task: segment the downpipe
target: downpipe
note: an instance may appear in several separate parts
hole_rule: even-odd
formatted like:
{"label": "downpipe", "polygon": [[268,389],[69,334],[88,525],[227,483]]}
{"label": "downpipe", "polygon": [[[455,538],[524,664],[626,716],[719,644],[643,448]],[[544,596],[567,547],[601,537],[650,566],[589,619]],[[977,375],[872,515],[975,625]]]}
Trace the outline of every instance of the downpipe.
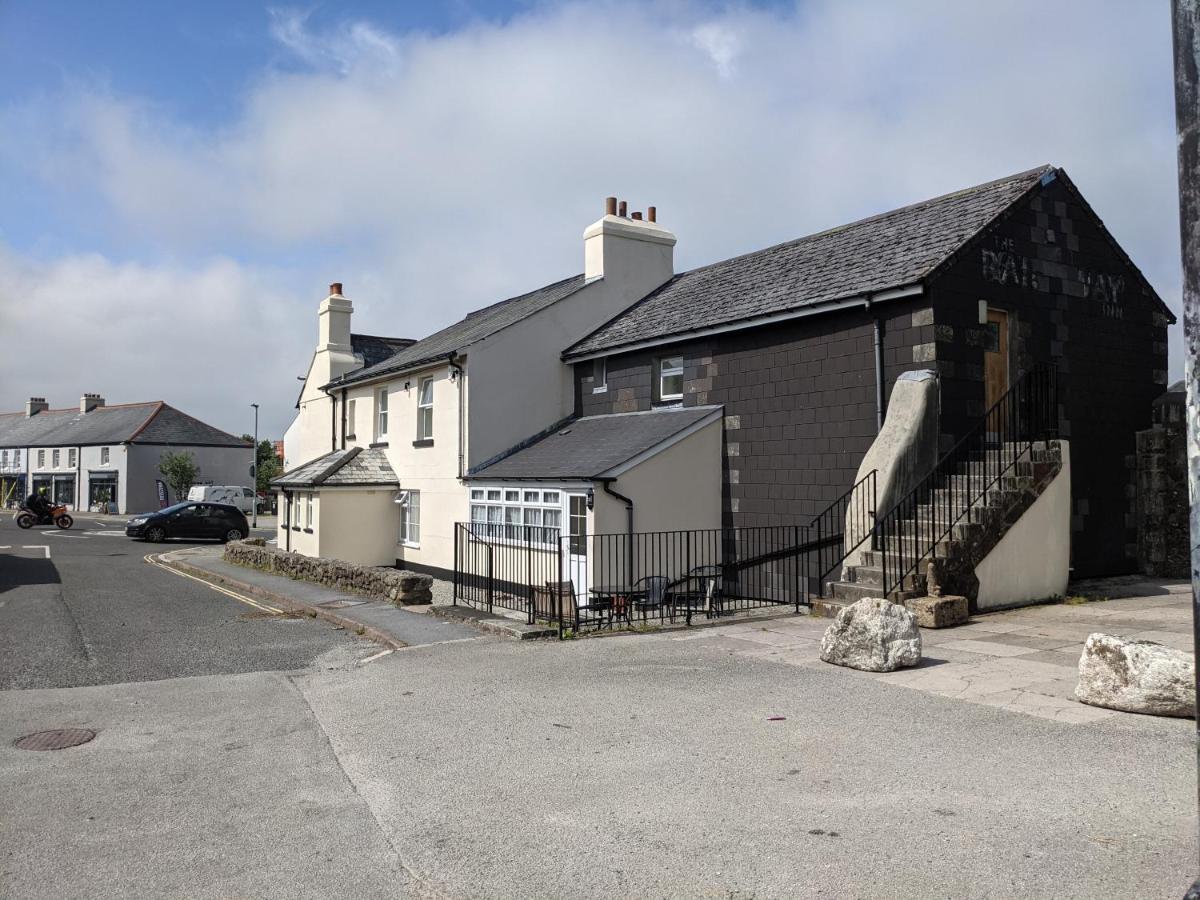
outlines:
{"label": "downpipe", "polygon": [[624,504],[626,509],[627,559],[627,580],[631,586],[633,582],[633,545],[634,523],[634,504],[632,499],[614,490],[611,485],[617,479],[602,479],[601,483],[605,493],[613,497]]}

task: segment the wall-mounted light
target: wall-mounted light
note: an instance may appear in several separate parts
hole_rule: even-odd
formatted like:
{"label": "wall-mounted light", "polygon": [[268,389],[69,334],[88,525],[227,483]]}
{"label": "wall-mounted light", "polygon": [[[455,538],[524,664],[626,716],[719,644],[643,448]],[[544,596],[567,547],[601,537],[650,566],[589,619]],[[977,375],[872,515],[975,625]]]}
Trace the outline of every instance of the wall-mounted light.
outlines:
{"label": "wall-mounted light", "polygon": [[586,506],[589,511],[594,510],[594,500],[595,498],[594,489],[589,488],[586,495]]}
{"label": "wall-mounted light", "polygon": [[406,381],[404,384],[404,390],[406,391],[410,390],[411,385],[411,381]]}

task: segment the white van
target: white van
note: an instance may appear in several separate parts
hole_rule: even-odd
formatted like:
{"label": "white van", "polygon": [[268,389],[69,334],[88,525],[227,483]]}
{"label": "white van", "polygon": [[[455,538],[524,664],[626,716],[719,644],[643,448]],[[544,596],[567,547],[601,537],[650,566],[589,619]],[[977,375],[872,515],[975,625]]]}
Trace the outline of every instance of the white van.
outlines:
{"label": "white van", "polygon": [[235,506],[245,514],[251,514],[253,510],[254,494],[251,488],[231,485],[196,485],[189,490],[187,500],[194,502],[207,502],[227,504]]}

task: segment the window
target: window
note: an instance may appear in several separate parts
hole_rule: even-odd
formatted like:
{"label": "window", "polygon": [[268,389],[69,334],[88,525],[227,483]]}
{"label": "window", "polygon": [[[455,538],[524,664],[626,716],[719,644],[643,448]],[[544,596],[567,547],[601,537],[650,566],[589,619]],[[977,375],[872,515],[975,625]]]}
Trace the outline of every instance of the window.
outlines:
{"label": "window", "polygon": [[39,449],[37,454],[38,468],[45,468],[45,450]]}
{"label": "window", "polygon": [[607,391],[607,369],[605,356],[593,360],[592,387],[594,393],[601,393]]}
{"label": "window", "polygon": [[561,492],[557,490],[498,488],[476,488],[471,490],[471,520],[474,532],[479,535],[550,544],[557,543],[562,521]]}
{"label": "window", "polygon": [[664,401],[682,399],[683,356],[665,357],[658,360],[657,399]]}
{"label": "window", "polygon": [[419,546],[420,540],[420,491],[402,491],[397,501],[400,506],[400,542],[409,546]]}
{"label": "window", "polygon": [[587,520],[586,495],[571,494],[569,498],[569,545],[570,553],[579,556],[587,555]]}
{"label": "window", "polygon": [[100,465],[108,465],[110,460],[110,448],[106,447],[102,447],[100,451]]}
{"label": "window", "polygon": [[0,466],[7,467],[8,463],[8,450],[4,450],[0,452]]}
{"label": "window", "polygon": [[57,469],[60,465],[61,459],[61,451],[58,449],[54,449],[52,452],[52,467]]}
{"label": "window", "polygon": [[310,530],[313,528],[313,517],[314,493],[310,492],[305,494],[305,527]]}
{"label": "window", "polygon": [[73,468],[76,466],[77,457],[77,453],[76,449],[72,448],[68,450],[68,467]]}
{"label": "window", "polygon": [[348,399],[346,407],[347,426],[346,424],[347,432],[346,437],[351,439],[355,437],[355,423],[356,399]]}
{"label": "window", "polygon": [[433,377],[427,377],[420,380],[418,402],[418,440],[433,440]]}
{"label": "window", "polygon": [[387,440],[388,430],[388,393],[386,388],[382,388],[377,393],[377,430],[376,437],[377,441],[381,442]]}

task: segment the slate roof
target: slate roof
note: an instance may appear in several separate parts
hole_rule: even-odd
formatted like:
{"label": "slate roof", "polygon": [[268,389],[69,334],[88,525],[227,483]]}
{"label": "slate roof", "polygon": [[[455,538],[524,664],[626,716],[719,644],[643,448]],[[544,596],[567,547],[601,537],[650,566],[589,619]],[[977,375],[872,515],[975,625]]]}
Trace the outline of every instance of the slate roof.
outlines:
{"label": "slate roof", "polygon": [[363,358],[363,367],[370,367],[382,362],[416,342],[413,338],[395,338],[357,334],[351,334],[351,345],[353,353]]}
{"label": "slate roof", "polygon": [[718,412],[721,406],[699,406],[584,417],[574,420],[546,436],[496,461],[472,471],[468,477],[482,479],[591,479],[604,477],[606,473]]}
{"label": "slate roof", "polygon": [[584,276],[580,274],[551,284],[534,291],[499,302],[470,313],[460,321],[408,346],[381,362],[351,372],[325,386],[344,386],[382,375],[390,374],[447,358],[450,354],[463,349],[573,294],[584,286]]}
{"label": "slate roof", "polygon": [[271,482],[271,487],[294,488],[329,486],[399,486],[399,482],[382,449],[374,448],[351,447],[334,451],[283,474]]}
{"label": "slate roof", "polygon": [[247,442],[207,424],[160,401],[98,407],[85,414],[76,408],[44,411],[28,418],[23,412],[0,415],[0,447],[53,446],[78,446],[129,443],[140,444],[166,444],[180,446],[211,446],[250,447]]}
{"label": "slate roof", "polygon": [[676,275],[670,281],[566,350],[565,359],[645,341],[785,312],[920,282],[1041,180],[1058,174],[1053,166],[1043,166]]}

